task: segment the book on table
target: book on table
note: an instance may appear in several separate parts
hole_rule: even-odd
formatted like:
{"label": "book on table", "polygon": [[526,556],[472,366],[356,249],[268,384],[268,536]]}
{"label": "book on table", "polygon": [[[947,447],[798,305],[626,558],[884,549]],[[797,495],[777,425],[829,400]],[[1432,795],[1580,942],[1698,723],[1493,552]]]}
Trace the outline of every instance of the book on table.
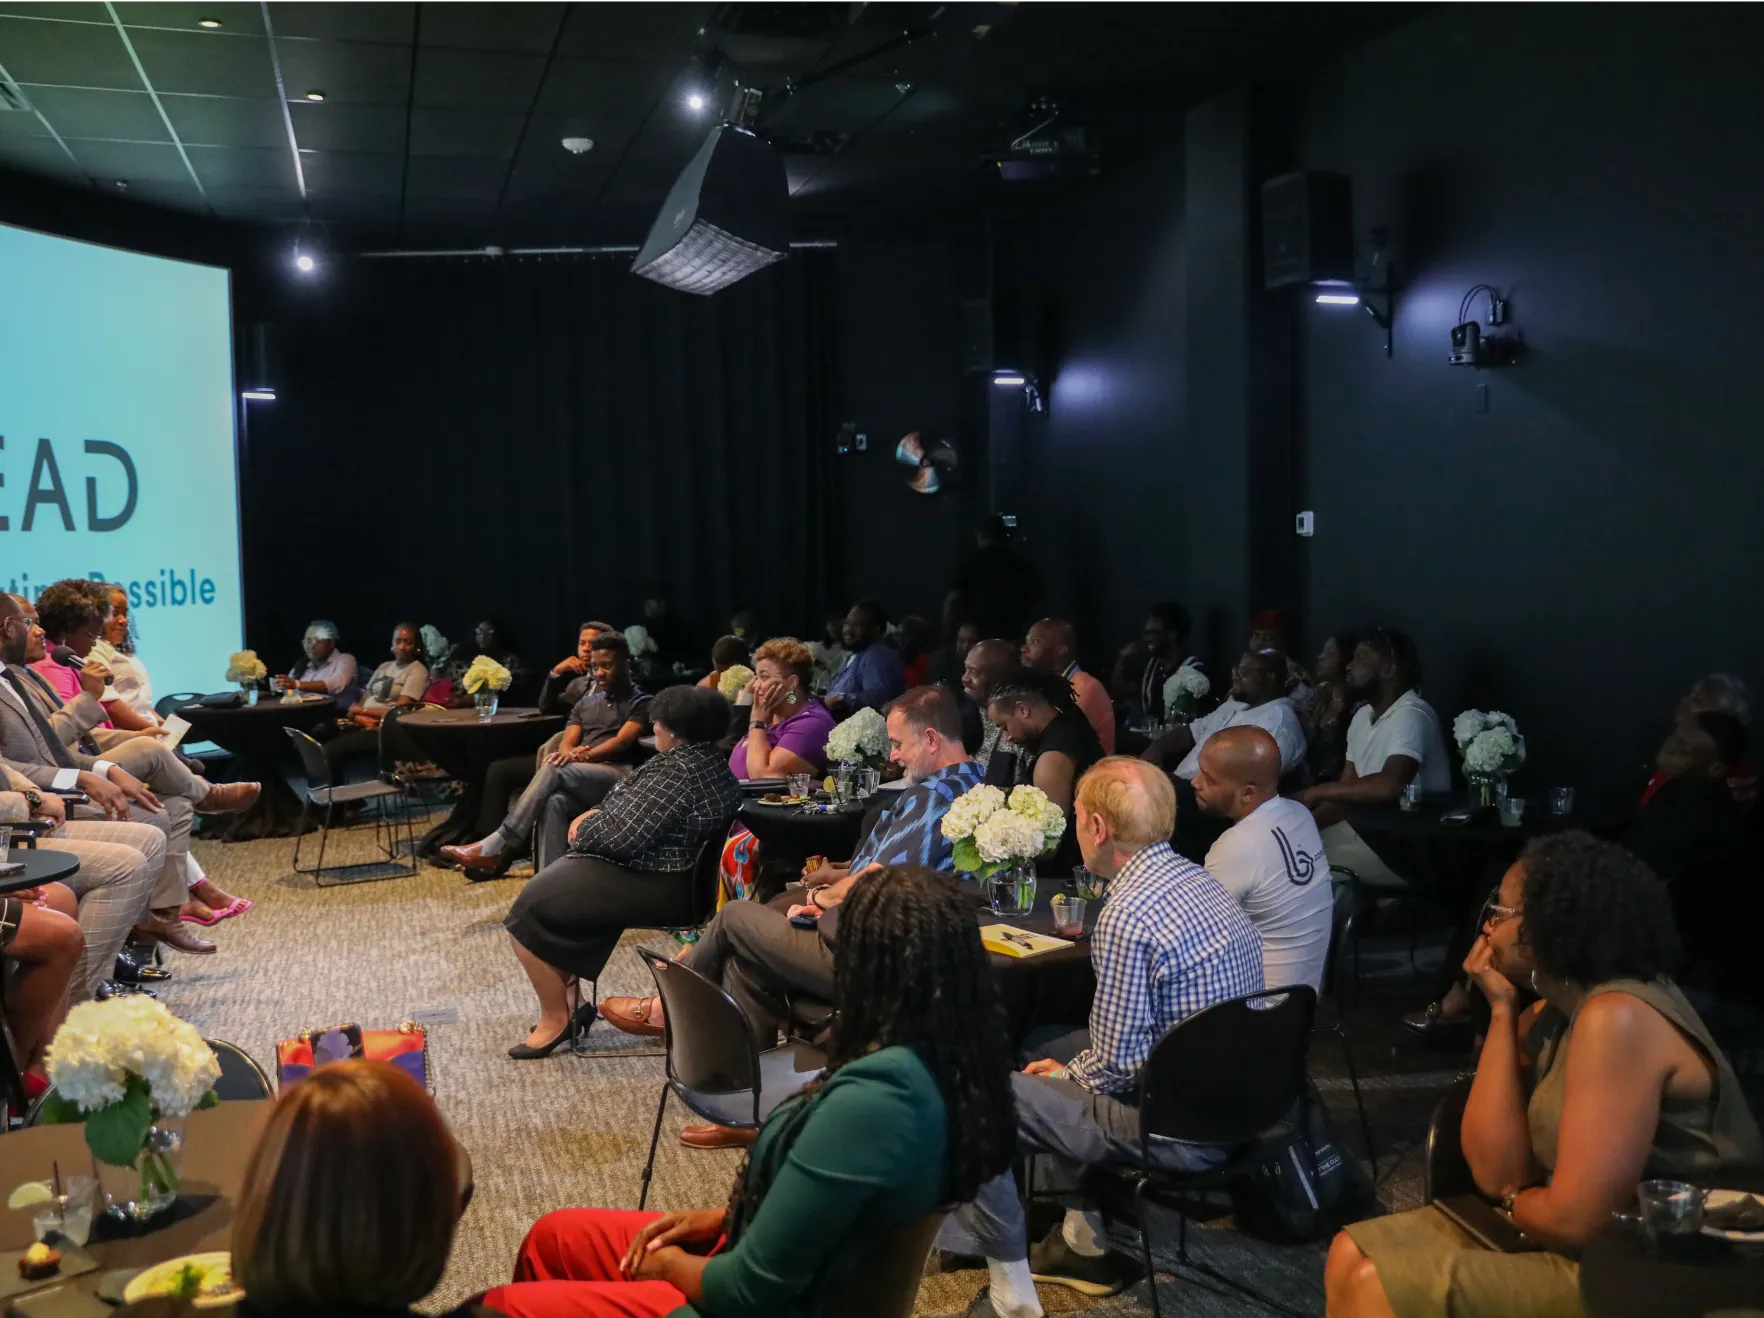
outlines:
{"label": "book on table", "polygon": [[1036,933],[1004,924],[991,924],[980,927],[983,944],[988,951],[1019,958],[1039,955],[1073,946],[1072,941]]}

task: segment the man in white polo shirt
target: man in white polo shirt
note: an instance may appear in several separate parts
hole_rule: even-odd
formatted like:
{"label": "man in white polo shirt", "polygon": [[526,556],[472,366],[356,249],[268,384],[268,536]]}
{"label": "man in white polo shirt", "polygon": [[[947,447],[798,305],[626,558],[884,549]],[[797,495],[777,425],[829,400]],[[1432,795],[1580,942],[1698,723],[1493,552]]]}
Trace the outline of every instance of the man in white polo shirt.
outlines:
{"label": "man in white polo shirt", "polygon": [[1159,738],[1141,757],[1166,767],[1176,760],[1175,776],[1192,782],[1199,767],[1199,755],[1209,738],[1229,727],[1260,726],[1272,736],[1279,750],[1281,775],[1303,763],[1307,744],[1302,725],[1290,701],[1285,696],[1287,673],[1285,657],[1277,650],[1245,651],[1232,673],[1232,696],[1211,712]]}
{"label": "man in white polo shirt", "polygon": [[1265,984],[1271,988],[1305,983],[1321,993],[1331,933],[1333,893],[1325,849],[1310,811],[1297,801],[1279,796],[1280,754],[1274,738],[1263,728],[1240,726],[1223,729],[1205,742],[1192,783],[1198,803],[1207,811],[1234,822],[1207,852],[1204,869],[1239,902],[1262,938]]}
{"label": "man in white polo shirt", "polygon": [[1298,796],[1315,813],[1331,863],[1354,871],[1364,887],[1407,887],[1407,881],[1390,869],[1342,818],[1339,805],[1396,801],[1409,781],[1418,779],[1424,792],[1439,793],[1451,790],[1451,767],[1437,714],[1419,694],[1420,665],[1413,641],[1404,633],[1378,628],[1358,644],[1346,672],[1351,694],[1366,701],[1353,717],[1346,737],[1346,763],[1339,781],[1315,785]]}

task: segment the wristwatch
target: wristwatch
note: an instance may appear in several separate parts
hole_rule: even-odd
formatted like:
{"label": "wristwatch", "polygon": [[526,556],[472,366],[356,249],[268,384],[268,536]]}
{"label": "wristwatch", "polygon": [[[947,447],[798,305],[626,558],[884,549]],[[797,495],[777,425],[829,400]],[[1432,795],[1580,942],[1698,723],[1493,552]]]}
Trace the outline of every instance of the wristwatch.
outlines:
{"label": "wristwatch", "polygon": [[1510,1217],[1513,1213],[1515,1201],[1522,1190],[1516,1189],[1503,1195],[1499,1202],[1500,1209]]}
{"label": "wristwatch", "polygon": [[26,788],[21,793],[27,804],[29,813],[34,815],[41,811],[44,799],[40,793],[32,789]]}

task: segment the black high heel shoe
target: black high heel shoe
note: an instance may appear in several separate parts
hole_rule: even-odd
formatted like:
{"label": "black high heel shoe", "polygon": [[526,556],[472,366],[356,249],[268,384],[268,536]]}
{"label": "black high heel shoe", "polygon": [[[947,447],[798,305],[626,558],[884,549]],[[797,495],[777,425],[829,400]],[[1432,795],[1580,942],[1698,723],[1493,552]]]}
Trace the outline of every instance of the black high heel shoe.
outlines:
{"label": "black high heel shoe", "polygon": [[508,1056],[515,1060],[534,1060],[546,1058],[571,1039],[580,1031],[585,1031],[597,1017],[595,1003],[589,1002],[580,1005],[573,1014],[571,1020],[557,1036],[542,1045],[535,1046],[524,1043],[513,1046],[508,1051]]}

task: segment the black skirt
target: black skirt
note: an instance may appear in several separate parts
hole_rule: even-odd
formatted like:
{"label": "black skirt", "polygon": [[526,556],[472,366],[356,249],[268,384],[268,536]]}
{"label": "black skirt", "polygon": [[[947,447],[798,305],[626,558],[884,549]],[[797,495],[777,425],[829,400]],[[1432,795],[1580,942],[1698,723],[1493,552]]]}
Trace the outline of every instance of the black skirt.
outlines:
{"label": "black skirt", "polygon": [[548,865],[528,882],[505,918],[505,928],[524,947],[557,970],[586,979],[598,978],[626,928],[684,927],[694,922],[691,871],[636,871],[596,857],[567,854]]}

